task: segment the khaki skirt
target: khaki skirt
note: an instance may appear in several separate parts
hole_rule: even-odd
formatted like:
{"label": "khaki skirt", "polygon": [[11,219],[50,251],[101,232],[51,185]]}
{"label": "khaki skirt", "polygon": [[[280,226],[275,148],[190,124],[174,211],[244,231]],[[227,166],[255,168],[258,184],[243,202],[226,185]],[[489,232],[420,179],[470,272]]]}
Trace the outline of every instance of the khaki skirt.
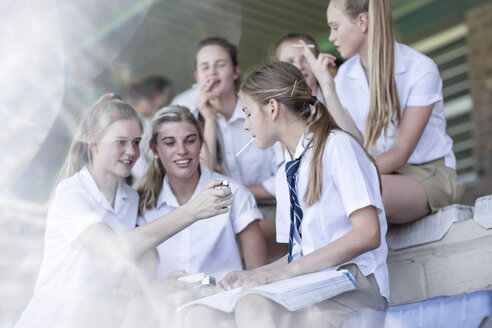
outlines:
{"label": "khaki skirt", "polygon": [[444,159],[441,158],[433,161],[421,164],[407,164],[395,171],[395,173],[413,177],[423,186],[426,194],[428,203],[432,213],[443,207],[451,204],[460,202],[462,196],[464,191],[464,186],[458,179],[456,171],[444,165]]}

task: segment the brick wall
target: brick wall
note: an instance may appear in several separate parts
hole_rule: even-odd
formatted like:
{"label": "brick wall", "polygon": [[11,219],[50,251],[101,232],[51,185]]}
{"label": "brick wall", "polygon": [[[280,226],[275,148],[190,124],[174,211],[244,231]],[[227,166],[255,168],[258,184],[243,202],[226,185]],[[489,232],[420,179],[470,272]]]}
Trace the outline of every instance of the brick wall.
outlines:
{"label": "brick wall", "polygon": [[492,193],[492,2],[473,9],[466,13],[465,21],[469,29],[468,36],[469,57],[470,71],[469,70],[472,95],[474,104],[473,114],[474,136],[476,144],[475,150],[476,166],[476,171],[479,176],[479,180],[477,184],[468,188],[468,192],[465,198],[470,198],[471,203],[477,197],[483,195]]}

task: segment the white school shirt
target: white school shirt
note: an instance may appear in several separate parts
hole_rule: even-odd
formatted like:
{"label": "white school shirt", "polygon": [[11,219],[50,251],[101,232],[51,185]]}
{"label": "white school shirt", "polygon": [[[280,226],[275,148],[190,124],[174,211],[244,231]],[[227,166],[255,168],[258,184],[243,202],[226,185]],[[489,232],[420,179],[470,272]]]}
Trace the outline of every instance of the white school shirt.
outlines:
{"label": "white school shirt", "polygon": [[[322,191],[320,199],[314,204],[308,207],[303,200],[308,183],[310,162],[312,158],[312,148],[308,143],[309,138],[301,138],[294,155],[296,159],[303,154],[296,177],[296,189],[300,206],[303,212],[303,217],[301,225],[302,241],[296,231],[295,238],[296,242],[292,252],[294,260],[311,253],[335,241],[351,230],[350,214],[357,210],[370,205],[374,206],[377,210],[381,231],[381,243],[378,248],[363,254],[338,266],[326,270],[335,270],[344,264],[355,263],[364,275],[374,274],[382,296],[389,300],[389,290],[388,271],[386,263],[387,249],[385,238],[387,226],[384,208],[382,203],[377,172],[375,167],[366,155],[363,149],[354,139],[344,132],[338,131],[332,131],[327,139],[322,158]],[[278,242],[288,243],[290,228],[290,206],[288,186],[284,164],[279,170],[276,177],[277,203],[276,218]],[[292,160],[291,155],[286,151],[286,162]]]}
{"label": "white school shirt", "polygon": [[[210,170],[204,165],[200,164],[201,175],[191,199],[195,198],[210,182],[217,180],[230,180],[230,187],[234,195],[232,204],[229,212],[211,218],[198,221],[173,236],[161,244],[157,248],[160,260],[158,271],[158,277],[163,278],[177,270],[184,270],[190,274],[201,272],[214,276],[217,280],[221,280],[229,271],[242,270],[241,258],[235,236],[248,226],[252,221],[261,219],[262,215],[256,205],[256,201],[252,193],[243,186],[224,176]],[[165,176],[156,207],[146,211],[143,217],[138,220],[147,223],[162,217],[180,206],[171,189],[167,176]]]}
{"label": "white school shirt", "polygon": [[[442,90],[442,82],[436,64],[428,57],[403,44],[395,43],[395,76],[402,116],[406,106],[426,106],[434,104],[431,116],[414,151],[408,160],[408,164],[421,164],[444,157],[446,166],[455,169],[456,161],[452,148],[453,143],[451,138],[446,133],[446,121],[444,112]],[[368,114],[370,94],[367,78],[361,63],[359,55],[354,55],[344,63],[340,67],[335,78],[336,91],[343,107],[347,109],[359,131],[363,134],[365,121]],[[380,155],[390,149],[393,145],[397,127],[390,123],[386,141],[383,130],[376,144],[376,154]]]}
{"label": "white school shirt", "polygon": [[[217,134],[221,149],[224,161],[225,174],[243,185],[261,184],[271,195],[275,196],[275,175],[279,167],[283,162],[283,156],[280,144],[277,143],[268,149],[263,150],[257,147],[255,142],[249,145],[238,157],[234,155],[251,140],[252,136],[248,131],[244,130],[245,115],[242,110],[242,106],[238,98],[233,114],[228,121],[219,112],[217,115]],[[188,106],[193,113],[197,118],[199,112],[195,105],[195,101],[198,94],[195,90],[197,88],[192,88],[180,94],[178,98],[171,103]]]}
{"label": "white school shirt", "polygon": [[78,238],[84,230],[93,224],[101,222],[105,223],[117,233],[123,233],[135,227],[137,216],[139,199],[137,193],[130,187],[123,183],[118,185],[115,197],[114,209],[109,203],[97,186],[88,169],[84,168],[58,184],[56,191],[48,212],[46,227],[44,253],[39,275],[35,288],[33,297],[15,327],[73,327],[79,304],[77,299],[84,296],[97,297],[118,288],[119,274],[111,275],[104,275],[113,268],[105,260],[98,261],[94,255]]}

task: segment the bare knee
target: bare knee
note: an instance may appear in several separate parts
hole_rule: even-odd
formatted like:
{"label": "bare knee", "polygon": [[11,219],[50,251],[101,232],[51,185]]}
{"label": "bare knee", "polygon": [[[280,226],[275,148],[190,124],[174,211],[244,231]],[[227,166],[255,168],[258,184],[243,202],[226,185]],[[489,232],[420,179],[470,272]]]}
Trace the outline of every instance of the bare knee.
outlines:
{"label": "bare knee", "polygon": [[427,197],[423,186],[415,179],[411,177],[397,174],[381,175],[382,194],[382,198],[388,222],[398,224],[406,223],[420,218],[428,214],[430,211],[427,201]]}
{"label": "bare knee", "polygon": [[194,328],[199,327],[203,328],[208,327],[234,327],[232,315],[206,306],[199,305],[195,305],[190,308],[183,316],[183,326],[186,328]]}
{"label": "bare knee", "polygon": [[277,311],[277,304],[262,296],[258,295],[247,295],[240,300],[236,306],[235,313],[235,319],[237,327],[277,327],[276,323],[274,319]]}

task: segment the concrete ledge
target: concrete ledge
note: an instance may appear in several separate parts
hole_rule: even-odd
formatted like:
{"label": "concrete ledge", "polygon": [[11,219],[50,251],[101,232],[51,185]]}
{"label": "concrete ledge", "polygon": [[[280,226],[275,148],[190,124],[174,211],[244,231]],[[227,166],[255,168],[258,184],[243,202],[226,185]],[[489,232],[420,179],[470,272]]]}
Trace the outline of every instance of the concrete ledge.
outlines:
{"label": "concrete ledge", "polygon": [[379,311],[358,312],[352,314],[344,320],[342,328],[372,328],[376,327],[387,328],[413,328],[417,327],[424,328],[448,328],[453,327],[457,328],[466,327],[472,327],[479,328],[491,327],[489,319],[492,317],[492,291],[478,291],[473,293],[450,297],[438,297],[420,302],[391,307],[385,312]]}
{"label": "concrete ledge", "polygon": [[390,287],[390,304],[395,305],[418,301],[433,297],[444,295],[457,295],[487,289],[492,289],[492,229],[486,230],[474,220],[469,219],[452,224],[447,233],[440,241],[395,251],[389,250],[388,257],[388,263]]}
{"label": "concrete ledge", "polygon": [[492,228],[492,195],[489,195],[478,198],[475,203],[475,208],[474,219],[483,227],[487,229]]}
{"label": "concrete ledge", "polygon": [[390,227],[386,236],[387,243],[389,248],[395,250],[403,249],[409,247],[437,241],[442,239],[448,231],[453,223],[459,222],[473,217],[473,207],[465,205],[454,204],[443,208],[435,213],[408,224],[400,225],[394,225]]}

